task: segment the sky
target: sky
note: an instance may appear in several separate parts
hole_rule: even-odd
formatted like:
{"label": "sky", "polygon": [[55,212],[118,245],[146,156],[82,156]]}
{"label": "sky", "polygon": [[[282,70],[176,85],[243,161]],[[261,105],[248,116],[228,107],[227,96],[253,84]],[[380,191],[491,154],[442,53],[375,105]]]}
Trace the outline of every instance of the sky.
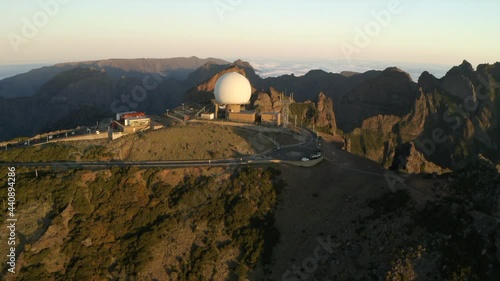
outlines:
{"label": "sky", "polygon": [[333,0],[272,0],[105,0],[26,0],[22,1],[0,1],[0,65],[53,63],[114,58],[158,58],[198,56],[203,58],[216,57],[232,61],[238,59],[263,63],[267,61],[277,62],[307,61],[343,62],[346,66],[368,61],[385,62],[390,66],[398,62],[443,65],[458,65],[465,59],[474,64],[500,62],[499,10],[500,0],[461,0],[456,1],[444,0],[359,0],[355,1]]}

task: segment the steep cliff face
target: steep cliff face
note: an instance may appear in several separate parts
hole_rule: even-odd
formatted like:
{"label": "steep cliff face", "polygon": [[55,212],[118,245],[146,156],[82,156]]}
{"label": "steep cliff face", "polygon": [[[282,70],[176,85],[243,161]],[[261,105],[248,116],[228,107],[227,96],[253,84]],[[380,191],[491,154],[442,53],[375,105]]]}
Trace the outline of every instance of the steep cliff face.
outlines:
{"label": "steep cliff face", "polygon": [[325,128],[329,131],[334,133],[337,129],[336,119],[334,111],[334,104],[332,99],[328,97],[322,92],[318,96],[318,101],[316,105],[318,112],[315,122],[316,126],[321,128]]}
{"label": "steep cliff face", "polygon": [[[453,68],[441,79],[437,79],[425,71],[420,78],[418,84],[417,98],[409,113],[397,120],[392,117],[381,117],[369,118],[364,121],[358,130],[348,135],[350,139],[352,152],[359,154],[379,162],[385,166],[404,170],[408,172],[442,172],[448,169],[457,169],[463,166],[470,157],[481,154],[497,162],[500,158],[497,143],[500,139],[499,131],[497,127],[500,89],[498,85],[498,74],[499,64],[491,65],[481,65],[476,72],[469,63],[464,61],[461,65]],[[386,126],[376,126],[379,120]]]}
{"label": "steep cliff face", "polygon": [[354,129],[354,131],[347,135],[347,149],[351,152],[366,157],[379,163],[386,167],[391,165],[397,141],[394,131],[395,126],[400,122],[401,118],[393,115],[377,115],[363,121],[361,128]]}
{"label": "steep cliff face", "polygon": [[410,112],[414,104],[417,97],[417,87],[408,74],[397,68],[392,67],[385,70],[374,77],[365,80],[348,93],[343,96],[341,100],[337,102],[335,110],[338,117],[338,123],[340,128],[346,132],[350,132],[355,128],[360,127],[364,120],[380,114],[385,115],[394,115],[402,117]]}
{"label": "steep cliff face", "polygon": [[294,103],[290,104],[290,122],[294,122],[298,125],[309,127],[313,127],[318,130],[332,134],[336,134],[337,126],[333,100],[325,95],[324,93],[320,92],[317,97],[317,102],[308,101],[301,103]]}

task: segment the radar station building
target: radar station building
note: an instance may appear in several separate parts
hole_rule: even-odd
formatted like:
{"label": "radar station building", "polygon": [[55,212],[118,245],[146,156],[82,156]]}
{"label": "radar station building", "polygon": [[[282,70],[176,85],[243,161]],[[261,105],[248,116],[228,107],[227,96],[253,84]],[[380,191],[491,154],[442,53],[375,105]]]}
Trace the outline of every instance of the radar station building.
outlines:
{"label": "radar station building", "polygon": [[256,117],[255,111],[244,110],[246,104],[249,104],[252,91],[250,83],[246,77],[236,72],[230,72],[221,76],[216,83],[214,91],[216,100],[215,105],[215,115],[217,119],[219,109],[223,111],[225,116],[224,117],[231,121],[246,123],[255,123]]}

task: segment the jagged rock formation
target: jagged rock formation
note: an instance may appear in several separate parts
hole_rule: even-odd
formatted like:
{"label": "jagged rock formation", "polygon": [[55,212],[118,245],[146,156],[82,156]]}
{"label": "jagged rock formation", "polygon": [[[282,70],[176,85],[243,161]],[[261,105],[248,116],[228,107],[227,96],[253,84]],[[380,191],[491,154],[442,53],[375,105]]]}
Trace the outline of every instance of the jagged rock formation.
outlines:
{"label": "jagged rock formation", "polygon": [[333,109],[334,105],[333,100],[325,95],[325,94],[321,92],[318,96],[318,101],[316,105],[318,112],[316,119],[314,121],[317,127],[327,128],[328,131],[335,133],[336,129],[337,129],[336,120],[335,114]]}
{"label": "jagged rock formation", "polygon": [[469,157],[479,154],[484,154],[487,158],[499,161],[499,152],[496,143],[499,139],[499,132],[497,127],[500,89],[498,85],[499,78],[498,71],[500,64],[479,66],[476,72],[469,63],[465,61],[461,65],[453,68],[442,79],[438,79],[425,71],[419,78],[417,96],[409,113],[403,116],[398,120],[395,116],[386,118],[384,127],[379,124],[382,117],[374,117],[366,119],[358,130],[350,134],[352,152],[365,156],[381,163],[386,167],[401,168],[409,172],[444,172],[447,168],[456,169],[461,167]]}
{"label": "jagged rock formation", "polygon": [[254,102],[253,103],[254,106],[258,112],[270,112],[274,111],[273,104],[273,103],[269,94],[265,92],[260,92],[256,94],[256,98]]}
{"label": "jagged rock formation", "polygon": [[360,155],[378,162],[385,166],[389,166],[394,155],[395,143],[393,131],[394,127],[401,119],[400,117],[389,115],[377,115],[363,121],[361,128],[358,128],[348,135],[348,143],[347,150],[356,154]]}
{"label": "jagged rock formation", "polygon": [[[324,93],[320,92],[317,97],[317,102],[306,101],[302,103],[292,101],[290,105],[290,112],[289,121],[298,125],[313,127],[335,135],[337,126],[334,110],[334,104],[333,100],[325,95]],[[279,92],[271,86],[270,93],[262,92],[258,93],[256,98],[253,103],[254,108],[259,112],[282,112],[283,105],[282,98],[291,98],[289,97],[284,97],[284,93]]]}
{"label": "jagged rock formation", "polygon": [[333,109],[334,105],[333,100],[325,95],[321,91],[318,95],[316,103],[309,101],[302,103],[292,103],[290,106],[290,121],[295,122],[299,125],[310,127],[313,127],[318,130],[332,134],[336,134],[337,126],[335,114]]}
{"label": "jagged rock formation", "polygon": [[265,92],[261,92],[257,94],[255,99],[253,103],[254,108],[259,112],[281,112],[283,105],[282,99],[283,97],[283,93],[278,92],[275,88],[271,87],[269,93]]}

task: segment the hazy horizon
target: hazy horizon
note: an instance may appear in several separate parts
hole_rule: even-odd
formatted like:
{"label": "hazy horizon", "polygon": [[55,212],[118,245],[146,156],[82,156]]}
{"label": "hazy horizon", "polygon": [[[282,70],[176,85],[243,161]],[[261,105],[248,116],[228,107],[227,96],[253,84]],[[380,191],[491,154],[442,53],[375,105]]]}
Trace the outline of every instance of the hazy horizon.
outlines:
{"label": "hazy horizon", "polygon": [[[257,74],[263,78],[276,77],[283,75],[290,75],[301,76],[312,70],[320,69],[327,72],[338,73],[345,71],[349,71],[362,73],[371,70],[383,70],[389,67],[397,67],[408,73],[412,78],[416,82],[423,71],[427,71],[440,79],[453,65],[424,64],[405,62],[383,62],[369,61],[345,63],[341,60],[337,61],[300,60],[292,61],[286,61],[254,59],[241,59],[249,62],[255,70]],[[30,70],[62,63],[70,63],[68,62],[56,62],[54,63],[12,64],[0,65],[0,80],[30,71]],[[232,62],[237,59],[220,58],[229,62]],[[459,65],[458,61],[455,65]]]}

